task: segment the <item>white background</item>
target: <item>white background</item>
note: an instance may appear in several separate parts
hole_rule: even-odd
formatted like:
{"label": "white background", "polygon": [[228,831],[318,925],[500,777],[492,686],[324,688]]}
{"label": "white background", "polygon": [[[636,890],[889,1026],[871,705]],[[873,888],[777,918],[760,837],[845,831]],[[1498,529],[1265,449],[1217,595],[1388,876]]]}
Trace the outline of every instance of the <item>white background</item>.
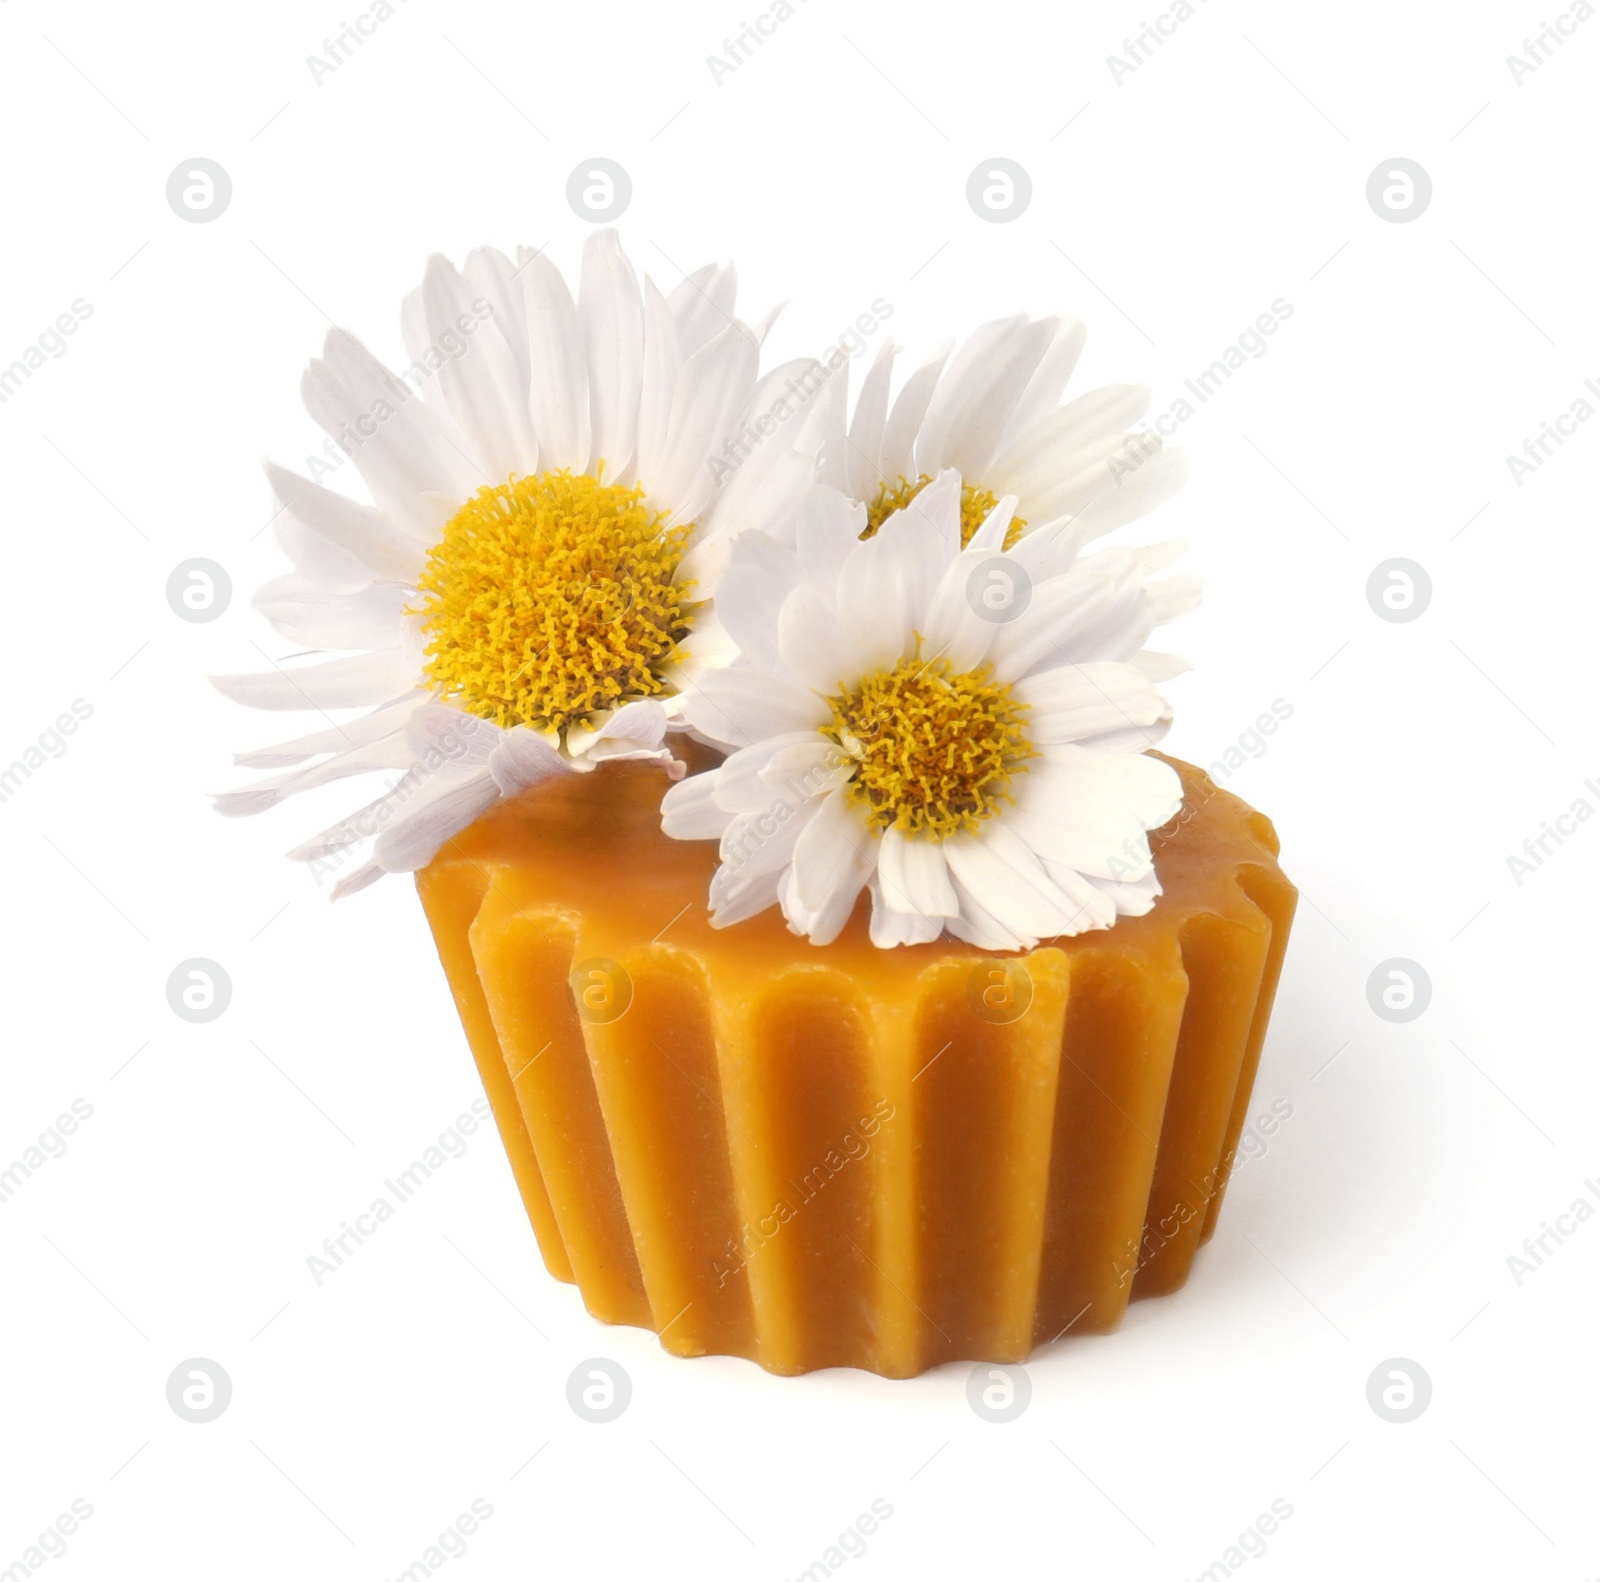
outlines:
{"label": "white background", "polygon": [[[362,0],[138,7],[11,0],[0,8],[1,367],[82,297],[93,315],[0,409],[4,594],[0,763],[22,755],[79,698],[93,715],[2,804],[7,937],[0,1166],[18,1158],[77,1098],[93,1115],[0,1206],[0,1570],[78,1498],[93,1508],[45,1576],[394,1578],[478,1498],[494,1512],[442,1575],[796,1578],[877,1498],[894,1510],[843,1576],[1198,1577],[1278,1498],[1293,1508],[1248,1577],[1595,1575],[1594,1307],[1600,1226],[1588,1221],[1519,1285],[1506,1261],[1600,1177],[1592,983],[1600,828],[1586,822],[1518,885],[1506,859],[1580,798],[1600,808],[1592,652],[1597,422],[1518,484],[1505,459],[1598,380],[1592,153],[1600,19],[1517,83],[1506,61],[1552,9],[1440,2],[1305,8],[1208,0],[1120,84],[1106,61],[1154,10],[1126,4],[860,7],[808,0],[720,84],[706,62],[760,2],[561,7],[411,0],[320,84],[306,64]],[[899,1383],[841,1371],[779,1380],[742,1361],[669,1359],[648,1333],[598,1326],[542,1267],[493,1133],[473,1142],[320,1288],[305,1261],[471,1102],[476,1080],[413,893],[396,879],[337,907],[280,853],[350,803],[348,786],[252,822],[215,818],[201,793],[238,782],[229,754],[284,732],[223,702],[200,678],[283,654],[247,594],[280,570],[258,458],[299,465],[320,438],[297,404],[297,378],[332,319],[397,360],[396,306],[431,251],[546,243],[570,272],[589,226],[565,202],[568,172],[594,155],[621,161],[634,182],[622,239],[663,287],[703,260],[736,258],[748,314],[790,297],[774,349],[815,352],[880,295],[911,353],[1017,308],[1080,314],[1092,333],[1075,385],[1146,379],[1161,410],[1279,297],[1293,315],[1182,431],[1196,477],[1149,530],[1187,535],[1210,593],[1174,639],[1198,668],[1174,686],[1176,753],[1211,763],[1280,698],[1292,717],[1227,783],[1274,816],[1303,899],[1252,1114],[1284,1099],[1294,1114],[1237,1177],[1219,1230],[1184,1292],[1134,1306],[1119,1334],[1063,1341],[1031,1361],[1032,1406],[1009,1425],[974,1415],[963,1365]],[[168,573],[195,555],[226,567],[235,597],[221,620],[186,624],[166,604]],[[627,1369],[634,1399],[614,1424],[580,1422],[565,1401],[569,1371],[599,1355]],[[234,998],[216,1022],[190,1026],[167,1007],[167,975],[191,956],[223,964]],[[212,223],[184,223],[164,198],[169,172],[199,155],[228,170],[233,202]],[[167,1375],[189,1357],[213,1358],[233,1381],[227,1412],[198,1426],[168,1408]],[[1428,570],[1433,601],[1414,622],[1380,620],[1364,591],[1373,568],[1398,555]],[[1427,1012],[1399,1026],[1369,1008],[1368,974],[1396,956],[1421,964],[1433,985]],[[1000,155],[1031,173],[1028,211],[997,225],[967,206],[968,173]],[[1389,224],[1367,204],[1368,173],[1403,156],[1433,181],[1426,213]],[[1397,1426],[1368,1407],[1368,1375],[1400,1357],[1432,1378],[1429,1409]]]}

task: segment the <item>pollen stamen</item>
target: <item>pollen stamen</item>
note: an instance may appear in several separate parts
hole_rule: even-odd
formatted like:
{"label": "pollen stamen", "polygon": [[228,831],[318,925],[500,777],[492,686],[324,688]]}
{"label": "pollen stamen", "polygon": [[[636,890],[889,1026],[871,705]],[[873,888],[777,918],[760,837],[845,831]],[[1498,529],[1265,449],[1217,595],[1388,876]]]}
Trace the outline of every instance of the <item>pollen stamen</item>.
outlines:
{"label": "pollen stamen", "polygon": [[468,711],[506,728],[523,724],[547,732],[587,723],[598,713],[670,690],[662,674],[690,627],[686,584],[675,580],[691,528],[665,526],[665,516],[643,504],[644,487],[606,484],[593,476],[558,470],[484,487],[453,516],[428,554],[420,580],[427,677],[438,691]]}
{"label": "pollen stamen", "polygon": [[1010,801],[1011,776],[1035,753],[1026,731],[1028,709],[1006,684],[993,681],[988,667],[954,673],[946,660],[907,658],[829,699],[833,720],[822,730],[857,764],[845,787],[848,795],[865,809],[869,822],[881,831],[891,828],[937,840],[972,830]]}

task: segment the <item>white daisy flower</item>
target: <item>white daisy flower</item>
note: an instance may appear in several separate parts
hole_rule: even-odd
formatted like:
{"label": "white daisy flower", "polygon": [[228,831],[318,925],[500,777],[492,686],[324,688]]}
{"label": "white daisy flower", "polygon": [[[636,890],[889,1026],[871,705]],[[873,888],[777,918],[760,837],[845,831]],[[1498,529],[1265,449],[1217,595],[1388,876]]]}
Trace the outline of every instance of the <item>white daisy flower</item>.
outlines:
{"label": "white daisy flower", "polygon": [[1086,329],[1077,321],[1020,315],[983,324],[956,350],[947,344],[910,374],[891,405],[889,397],[897,348],[886,342],[866,375],[846,428],[844,391],[836,390],[823,480],[867,505],[872,530],[946,468],[963,475],[961,511],[964,540],[970,537],[1004,495],[1017,497],[1012,536],[1072,524],[1079,545],[1144,515],[1173,494],[1183,483],[1187,463],[1180,452],[1164,450],[1159,435],[1133,427],[1147,410],[1151,393],[1144,386],[1105,385],[1062,405],[1063,394],[1085,343]]}
{"label": "white daisy flower", "polygon": [[728,539],[744,526],[778,531],[815,474],[818,443],[808,428],[757,449],[720,485],[711,465],[761,397],[757,358],[762,334],[734,318],[735,271],[708,265],[666,296],[638,277],[611,230],[588,239],[577,298],[542,253],[476,250],[460,271],[437,255],[401,313],[411,368],[397,377],[347,332],[334,330],[301,384],[307,409],[361,476],[376,503],[364,504],[271,464],[278,536],[295,569],[260,592],[255,603],[285,638],[313,649],[355,651],[291,669],[214,679],[227,696],[261,709],[371,712],[235,761],[286,772],[216,798],[224,814],[256,813],[299,791],[365,771],[399,771],[394,789],[290,853],[300,860],[332,859],[373,835],[371,858],[340,881],[334,895],[425,864],[443,842],[498,800],[555,775],[589,771],[609,759],[657,759],[681,775],[664,738],[689,682],[732,653],[706,602]]}
{"label": "white daisy flower", "polygon": [[1153,629],[1194,604],[1199,590],[1191,577],[1148,580],[1182,550],[1178,545],[1079,554],[1070,522],[1010,540],[1018,499],[1002,498],[962,547],[963,476],[946,469],[868,537],[865,507],[826,487],[812,492],[789,547],[758,531],[738,538],[718,593],[721,619],[742,653],[737,663],[701,677],[687,699],[688,722],[730,754],[717,768],[673,785],[663,802],[663,828],[678,839],[719,839],[721,861],[710,890],[715,923],[722,927],[779,904],[792,930],[824,945],[839,936],[865,887],[871,898],[870,938],[879,946],[933,942],[944,930],[985,950],[1022,949],[1149,911],[1160,891],[1146,834],[1179,811],[1182,784],[1172,768],[1144,751],[1164,734],[1171,712],[1152,682],[1173,673],[1173,662],[1143,648]]}

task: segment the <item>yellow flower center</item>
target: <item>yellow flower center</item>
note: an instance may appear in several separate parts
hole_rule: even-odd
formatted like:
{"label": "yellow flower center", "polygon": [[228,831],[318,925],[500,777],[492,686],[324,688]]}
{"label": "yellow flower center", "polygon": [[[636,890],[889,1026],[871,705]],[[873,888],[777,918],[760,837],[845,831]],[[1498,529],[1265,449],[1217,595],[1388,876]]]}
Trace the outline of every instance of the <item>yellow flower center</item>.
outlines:
{"label": "yellow flower center", "polygon": [[[894,488],[882,482],[877,496],[867,507],[867,527],[861,535],[863,539],[873,537],[890,514],[907,506],[933,479],[927,474],[922,474],[916,481],[909,481],[902,476]],[[999,502],[994,492],[963,482],[960,503],[960,521],[961,543],[964,548]],[[1026,522],[1013,517],[1002,546],[1008,549],[1013,546],[1026,526]]]}
{"label": "yellow flower center", "polygon": [[483,488],[456,513],[430,551],[418,585],[422,595],[428,678],[437,690],[467,711],[506,727],[526,725],[546,732],[588,722],[595,713],[669,690],[661,675],[690,626],[685,585],[674,581],[691,528],[665,528],[663,515],[643,505],[643,486],[608,485],[589,475],[559,470]]}
{"label": "yellow flower center", "polygon": [[856,764],[846,793],[865,808],[869,821],[881,831],[891,828],[940,840],[962,831],[971,831],[1010,800],[1010,776],[1035,753],[1026,733],[1027,708],[1006,684],[992,681],[988,667],[953,673],[947,661],[907,658],[829,699],[833,720],[822,729]]}

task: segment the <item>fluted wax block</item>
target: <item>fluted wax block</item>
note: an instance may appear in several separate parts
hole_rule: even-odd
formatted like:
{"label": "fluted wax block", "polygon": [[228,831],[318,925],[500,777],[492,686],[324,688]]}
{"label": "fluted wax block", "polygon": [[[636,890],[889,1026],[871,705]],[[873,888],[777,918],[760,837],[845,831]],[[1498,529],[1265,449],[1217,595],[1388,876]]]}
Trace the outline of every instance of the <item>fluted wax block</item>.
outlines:
{"label": "fluted wax block", "polygon": [[820,949],[790,934],[776,910],[726,930],[711,929],[704,906],[716,845],[668,840],[659,829],[660,769],[628,764],[548,784],[496,808],[451,842],[417,878],[422,899],[545,1263],[602,1321],[649,1326],[675,1354],[741,1354],[780,1374],[846,1364],[903,1377],[950,1359],[1016,1361],[1060,1335],[1113,1329],[1130,1298],[1175,1290],[1214,1227],[1245,1116],[1295,903],[1268,820],[1183,763],[1185,810],[1152,840],[1165,893],[1151,914],[1023,953],[993,957],[956,942],[880,952],[867,941],[864,904],[837,943]]}

